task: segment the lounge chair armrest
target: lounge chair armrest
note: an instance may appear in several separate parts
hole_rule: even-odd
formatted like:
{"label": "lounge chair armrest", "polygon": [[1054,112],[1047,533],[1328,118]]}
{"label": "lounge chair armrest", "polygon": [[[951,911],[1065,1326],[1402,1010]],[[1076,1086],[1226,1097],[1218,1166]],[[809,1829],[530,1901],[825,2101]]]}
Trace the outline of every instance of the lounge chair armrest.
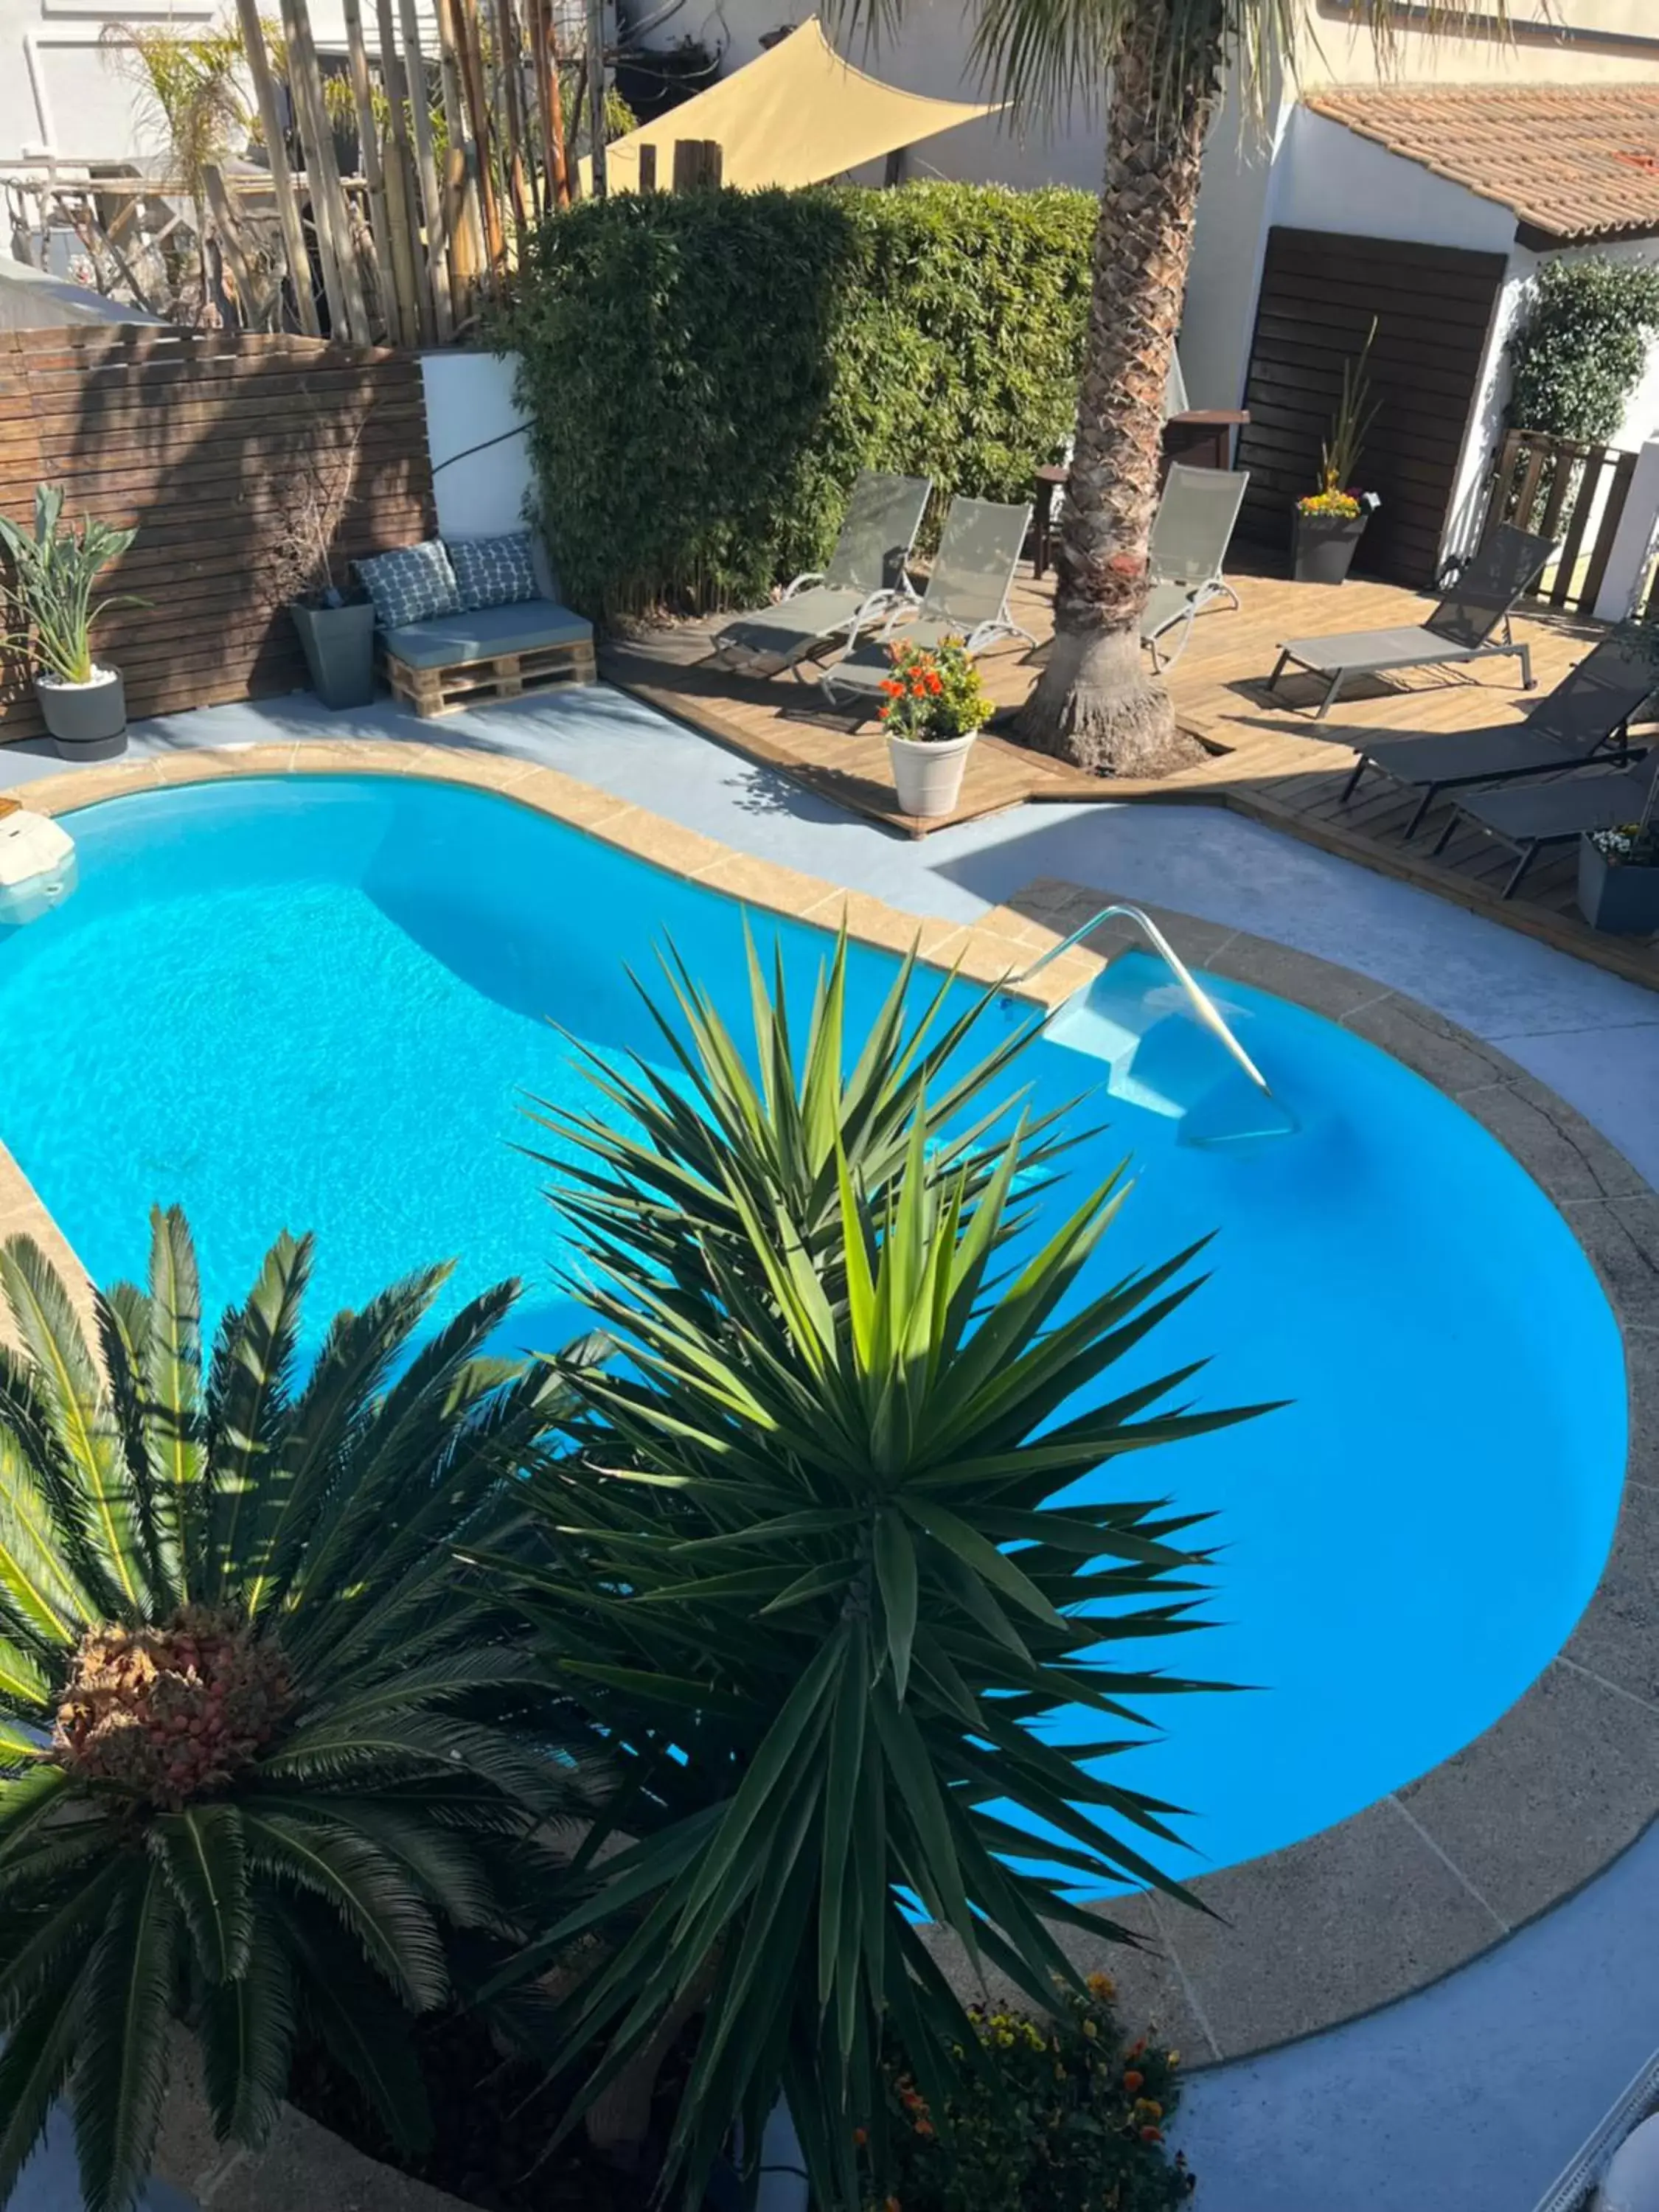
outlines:
{"label": "lounge chair armrest", "polygon": [[793,580],[781,594],[782,601],[787,601],[805,587],[823,582],[823,572],[803,572]]}

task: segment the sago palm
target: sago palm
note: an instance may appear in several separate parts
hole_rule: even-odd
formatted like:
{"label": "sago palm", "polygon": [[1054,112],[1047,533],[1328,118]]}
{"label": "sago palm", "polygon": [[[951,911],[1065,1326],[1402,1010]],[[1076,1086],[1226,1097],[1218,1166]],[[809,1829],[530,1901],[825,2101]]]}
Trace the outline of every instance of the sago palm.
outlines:
{"label": "sago palm", "polygon": [[[1057,550],[1054,645],[1020,723],[1027,742],[1088,768],[1123,775],[1164,773],[1180,757],[1170,696],[1144,668],[1138,628],[1148,587],[1148,544],[1158,491],[1166,379],[1182,311],[1206,143],[1230,70],[1241,76],[1248,97],[1293,66],[1306,34],[1307,0],[969,0],[977,61],[1015,108],[1039,119],[1075,102],[1106,101],[1106,153],[1074,447]],[[1352,0],[1353,17],[1368,24],[1386,54],[1400,32],[1490,28],[1507,19],[1507,0]],[[839,16],[879,29],[902,21],[908,0],[836,0]]]}
{"label": "sago palm", "polygon": [[180,1216],[156,1214],[148,1291],[119,1285],[97,1298],[95,1352],[52,1267],[26,1239],[0,1247],[0,1279],[15,1346],[0,1348],[0,2202],[5,2201],[59,2094],[72,2105],[83,2193],[91,2212],[120,2212],[146,2179],[167,2080],[169,2019],[181,2016],[198,2040],[207,2102],[221,2138],[258,2144],[283,2096],[296,2033],[321,2044],[360,2084],[396,2141],[418,2144],[426,2122],[410,2018],[447,2001],[453,1936],[489,1950],[519,1929],[513,1903],[544,1824],[583,1795],[496,1602],[453,1564],[456,1542],[501,1542],[522,1509],[513,1473],[546,1424],[550,1381],[480,1356],[512,1300],[511,1285],[487,1293],[410,1351],[443,1271],[413,1277],[335,1321],[307,1374],[296,1357],[311,1246],[283,1237],[243,1306],[227,1314],[204,1371],[194,1255]]}
{"label": "sago palm", "polygon": [[[568,1998],[562,2066],[602,2050],[578,2103],[596,2097],[676,2014],[702,2017],[669,2164],[692,2204],[735,2118],[751,2162],[771,2104],[787,2095],[824,2212],[856,2212],[854,2129],[879,2125],[877,2062],[884,2032],[896,2033],[922,2087],[942,2108],[950,2045],[975,2043],[918,1920],[918,1909],[1041,2004],[1069,1969],[1058,1930],[1113,1926],[1068,1898],[1123,1881],[1173,1886],[1146,1852],[1172,1813],[1105,1772],[1139,1700],[1201,1686],[1146,1665],[1146,1643],[1188,1627],[1200,1554],[1180,1540],[1195,1517],[1103,1471],[1122,1457],[1243,1417],[1165,1407],[1194,1370],[1103,1388],[1115,1367],[1194,1288],[1187,1254],[1102,1288],[1085,1282],[1126,1193],[1115,1174],[1042,1222],[1042,1207],[1015,1195],[1030,1155],[1018,1120],[990,1149],[959,1139],[988,1109],[975,1069],[936,1067],[945,1116],[918,1083],[871,1148],[865,1062],[792,1061],[775,1005],[760,1006],[756,1078],[701,1006],[684,1069],[713,1118],[659,1086],[610,1160],[555,1194],[580,1246],[586,1299],[629,1356],[619,1366],[567,1369],[574,1410],[530,1489],[550,1563],[489,1562],[542,1626],[544,1662],[624,1770],[612,1811],[584,1854],[590,1894],[519,1962],[523,1974],[580,1944],[595,1964]],[[822,1206],[778,1170],[810,1123],[826,1152]],[[1058,1747],[1044,1724],[1066,1706],[1097,1714],[1108,1741]],[[846,948],[839,948],[820,1006],[842,1002]],[[644,1203],[641,1189],[688,1194],[685,1207]],[[614,1104],[640,1095],[606,1078]]]}

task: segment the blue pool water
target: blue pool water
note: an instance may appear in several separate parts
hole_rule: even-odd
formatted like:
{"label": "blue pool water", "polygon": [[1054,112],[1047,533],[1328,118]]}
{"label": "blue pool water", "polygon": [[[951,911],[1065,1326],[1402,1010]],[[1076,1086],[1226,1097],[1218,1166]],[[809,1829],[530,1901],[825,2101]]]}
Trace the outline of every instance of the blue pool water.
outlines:
{"label": "blue pool water", "polygon": [[[1187,1873],[1254,1856],[1331,1824],[1445,1758],[1498,1717],[1560,1647],[1595,1585],[1611,1535],[1626,1451],[1622,1359],[1614,1322],[1562,1220],[1510,1158],[1449,1101],[1358,1038],[1271,997],[1218,981],[1212,987],[1297,1125],[1294,1135],[1249,1137],[1250,1102],[1150,957],[1131,956],[1057,1020],[1025,1066],[1040,1104],[1088,1095],[1089,1120],[1109,1124],[1073,1170],[1092,1180],[1128,1152],[1138,1184],[1098,1265],[1111,1279],[1216,1228],[1210,1282],[1136,1358],[1144,1376],[1209,1354],[1200,1401],[1294,1401],[1273,1417],[1125,1464],[1135,1490],[1216,1511],[1215,1628],[1147,1654],[1150,1663],[1261,1686],[1252,1695],[1153,1701],[1167,1732],[1117,1764],[1121,1778],[1193,1810]],[[738,907],[495,797],[416,781],[370,778],[237,781],[108,801],[73,815],[82,887],[63,908],[0,939],[0,1133],[95,1277],[141,1272],[152,1201],[182,1201],[198,1235],[210,1312],[243,1290],[281,1227],[319,1231],[313,1325],[415,1265],[454,1255],[456,1298],[507,1273],[527,1281],[514,1340],[548,1347],[576,1333],[580,1313],[552,1279],[559,1253],[520,1095],[593,1103],[550,1018],[601,1050],[652,1046],[624,967],[647,974],[665,935],[738,1025],[747,1006]],[[793,982],[809,989],[825,939],[757,916],[763,942],[781,928]],[[893,973],[887,955],[855,952],[854,1003],[872,1003]]]}

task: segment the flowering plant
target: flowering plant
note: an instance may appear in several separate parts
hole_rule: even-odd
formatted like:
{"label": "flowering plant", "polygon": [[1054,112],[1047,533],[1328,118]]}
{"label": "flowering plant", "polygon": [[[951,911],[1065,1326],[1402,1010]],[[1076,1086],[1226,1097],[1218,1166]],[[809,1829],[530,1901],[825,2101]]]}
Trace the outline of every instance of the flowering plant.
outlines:
{"label": "flowering plant", "polygon": [[893,672],[879,686],[884,699],[877,714],[889,734],[920,742],[944,742],[976,732],[989,718],[993,705],[961,638],[947,638],[933,650],[900,641],[888,647]]}
{"label": "flowering plant", "polygon": [[1298,499],[1296,507],[1299,513],[1310,516],[1322,516],[1347,520],[1357,519],[1363,510],[1360,495],[1351,490],[1327,489]]}
{"label": "flowering plant", "polygon": [[988,2212],[988,2208],[1019,2207],[1019,2212],[1075,2212],[1079,2206],[1108,2205],[1121,2212],[1170,2212],[1190,2197],[1196,2181],[1180,2153],[1171,2158],[1164,2144],[1164,2124],[1177,2104],[1179,2055],[1146,2036],[1127,2045],[1112,2008],[1113,1984],[1103,1973],[1089,1977],[1087,1994],[1058,1992],[1053,2015],[1035,2019],[1009,2008],[970,2012],[988,2069],[957,2047],[951,2094],[943,2112],[934,2112],[909,2072],[890,2057],[885,2067],[885,2124],[860,2142],[871,2212]]}

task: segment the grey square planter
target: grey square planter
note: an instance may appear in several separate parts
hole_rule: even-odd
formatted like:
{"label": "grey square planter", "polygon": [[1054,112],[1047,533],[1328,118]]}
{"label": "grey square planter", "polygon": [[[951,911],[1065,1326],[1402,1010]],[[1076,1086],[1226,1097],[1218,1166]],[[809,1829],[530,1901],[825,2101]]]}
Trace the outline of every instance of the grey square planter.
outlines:
{"label": "grey square planter", "polygon": [[1612,863],[1587,834],[1579,840],[1577,900],[1581,913],[1592,927],[1610,933],[1640,935],[1659,932],[1659,866]]}
{"label": "grey square planter", "polygon": [[295,601],[289,608],[302,644],[313,690],[325,705],[335,710],[366,706],[374,698],[374,606],[368,600],[332,607],[312,607]]}
{"label": "grey square planter", "polygon": [[1364,513],[1352,518],[1334,515],[1307,515],[1298,510],[1294,514],[1293,580],[1336,586],[1346,580],[1358,544],[1364,532],[1370,516]]}

